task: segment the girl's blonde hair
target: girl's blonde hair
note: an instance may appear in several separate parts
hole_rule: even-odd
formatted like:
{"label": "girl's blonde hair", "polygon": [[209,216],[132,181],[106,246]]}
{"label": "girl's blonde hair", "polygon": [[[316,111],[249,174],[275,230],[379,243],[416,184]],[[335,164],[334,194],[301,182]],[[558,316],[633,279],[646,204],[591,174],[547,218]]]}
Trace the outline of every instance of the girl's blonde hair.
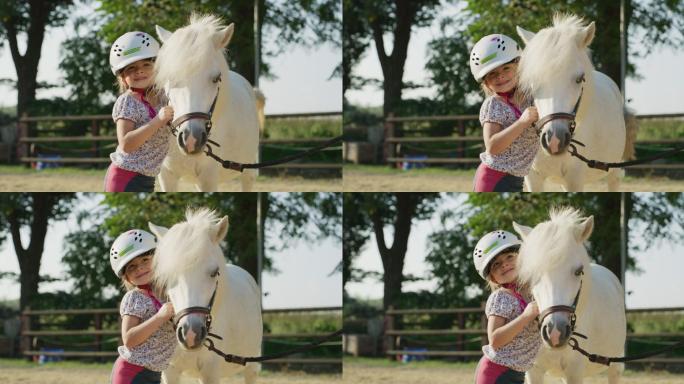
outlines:
{"label": "girl's blonde hair", "polygon": [[[146,89],[145,93],[145,97],[152,106],[157,107],[160,103],[162,99],[163,91],[164,90],[157,88],[154,84]],[[128,91],[129,87],[126,83],[123,78],[123,74],[126,68],[125,67],[119,71],[116,77],[119,94],[122,94]],[[143,59],[142,61],[154,61],[151,59]]]}
{"label": "girl's blonde hair", "polygon": [[[523,91],[522,91],[516,86],[512,99],[515,104],[519,106],[523,103],[526,98],[526,96]],[[493,90],[486,85],[486,75],[480,83],[481,88],[486,97],[494,96],[497,94]],[[502,65],[501,66],[513,63],[517,66],[520,59],[519,57],[511,61]],[[516,72],[516,85],[517,83],[517,70]]]}

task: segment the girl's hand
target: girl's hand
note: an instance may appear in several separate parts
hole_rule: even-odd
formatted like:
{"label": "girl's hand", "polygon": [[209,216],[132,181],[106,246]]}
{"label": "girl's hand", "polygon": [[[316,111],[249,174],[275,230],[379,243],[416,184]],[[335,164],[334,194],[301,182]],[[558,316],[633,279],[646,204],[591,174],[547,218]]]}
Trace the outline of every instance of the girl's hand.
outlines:
{"label": "girl's hand", "polygon": [[168,320],[172,318],[174,316],[175,312],[172,303],[168,302],[164,303],[160,309],[157,314],[159,316],[164,320]]}
{"label": "girl's hand", "polygon": [[159,120],[163,123],[167,123],[173,119],[174,112],[173,107],[169,106],[164,106],[166,107],[161,108],[158,114],[158,116]]}
{"label": "girl's hand", "polygon": [[537,108],[533,106],[529,106],[531,107],[526,108],[522,114],[520,118],[521,121],[527,124],[530,126],[539,119]]}
{"label": "girl's hand", "polygon": [[536,301],[529,302],[523,313],[523,316],[526,316],[530,321],[536,318],[539,314],[539,310]]}

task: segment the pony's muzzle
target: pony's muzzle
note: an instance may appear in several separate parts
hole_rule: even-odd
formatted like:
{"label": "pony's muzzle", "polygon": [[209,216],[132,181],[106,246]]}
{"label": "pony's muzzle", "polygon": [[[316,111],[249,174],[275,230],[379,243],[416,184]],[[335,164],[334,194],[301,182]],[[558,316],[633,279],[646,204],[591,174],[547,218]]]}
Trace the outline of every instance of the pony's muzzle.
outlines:
{"label": "pony's muzzle", "polygon": [[176,330],[176,337],[183,347],[190,350],[200,348],[207,335],[207,329],[203,319],[205,317],[201,315],[189,315],[182,320]]}
{"label": "pony's muzzle", "polygon": [[185,153],[191,155],[201,153],[207,142],[207,134],[205,128],[205,121],[201,120],[190,120],[184,124],[184,128],[180,130],[177,136],[177,141],[180,149]]}
{"label": "pony's muzzle", "polygon": [[572,333],[569,319],[564,312],[559,312],[547,317],[541,327],[541,334],[542,338],[547,345],[553,348],[558,348],[566,345]]}
{"label": "pony's muzzle", "polygon": [[549,125],[547,129],[543,131],[540,138],[542,146],[547,153],[551,155],[558,155],[565,151],[570,142],[572,137],[569,126],[569,121],[565,120],[556,120],[549,123]]}

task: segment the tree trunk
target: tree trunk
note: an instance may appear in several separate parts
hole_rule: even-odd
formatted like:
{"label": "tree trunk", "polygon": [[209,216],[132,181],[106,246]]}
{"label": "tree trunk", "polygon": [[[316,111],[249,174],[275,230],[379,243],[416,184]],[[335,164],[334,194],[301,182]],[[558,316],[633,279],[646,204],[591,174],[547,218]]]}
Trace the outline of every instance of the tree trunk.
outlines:
{"label": "tree trunk", "polygon": [[599,7],[601,8],[600,14],[605,15],[607,20],[612,20],[615,22],[603,24],[596,28],[601,28],[595,33],[600,33],[605,37],[599,41],[603,42],[602,46],[593,47],[597,55],[601,57],[601,67],[597,69],[607,75],[620,87],[621,83],[620,39],[620,1],[609,1],[605,2],[601,2]]}
{"label": "tree trunk", "polygon": [[18,46],[17,36],[19,32],[13,19],[3,19],[2,23],[6,29],[10,50],[17,74],[17,116],[22,116],[23,112],[27,111],[30,106],[35,100],[37,84],[36,78],[41,54],[41,50],[45,32],[45,27],[52,7],[49,2],[38,0],[30,0],[29,4],[30,24],[27,31],[27,46],[24,56],[20,54]]}
{"label": "tree trunk", "polygon": [[394,237],[391,249],[387,247],[384,235],[383,228],[384,226],[380,214],[376,212],[372,214],[371,218],[378,248],[382,260],[384,272],[384,285],[383,308],[387,309],[390,305],[394,305],[401,293],[403,278],[403,269],[408,240],[410,234],[412,219],[415,213],[418,199],[415,195],[408,193],[396,193],[396,216],[393,224],[394,230]]}
{"label": "tree trunk", "polygon": [[[233,38],[227,47],[231,53],[228,57],[235,62],[235,66],[234,71],[240,74],[244,77],[253,85],[255,84],[255,47],[254,24],[254,3],[251,1],[236,1],[231,3],[231,13],[235,18],[230,22],[235,22],[235,36],[239,36],[239,39]],[[265,14],[265,0],[259,0],[259,31],[261,31]]]}
{"label": "tree trunk", "polygon": [[24,248],[21,242],[20,230],[21,226],[18,217],[18,212],[15,210],[9,213],[8,217],[13,244],[17,255],[20,269],[20,311],[32,304],[34,298],[38,291],[38,287],[40,276],[39,274],[45,239],[47,233],[48,221],[51,215],[52,209],[57,200],[53,195],[44,193],[32,193],[33,207],[33,219],[30,225],[30,239],[28,247]]}
{"label": "tree trunk", "polygon": [[234,248],[231,252],[235,264],[246,270],[257,280],[257,250],[256,229],[257,197],[256,193],[247,193],[243,194],[237,194],[235,198],[235,209],[232,214],[231,221],[229,228],[229,234],[234,238]]}
{"label": "tree trunk", "polygon": [[412,24],[417,11],[416,6],[409,1],[395,0],[396,8],[396,15],[395,26],[393,32],[393,44],[392,53],[388,55],[384,46],[383,33],[382,27],[380,23],[380,18],[375,18],[371,23],[371,27],[378,57],[381,65],[384,80],[383,85],[384,95],[383,114],[386,118],[390,112],[395,112],[401,100],[403,85],[403,81],[404,67],[407,55],[407,50],[410,38]]}

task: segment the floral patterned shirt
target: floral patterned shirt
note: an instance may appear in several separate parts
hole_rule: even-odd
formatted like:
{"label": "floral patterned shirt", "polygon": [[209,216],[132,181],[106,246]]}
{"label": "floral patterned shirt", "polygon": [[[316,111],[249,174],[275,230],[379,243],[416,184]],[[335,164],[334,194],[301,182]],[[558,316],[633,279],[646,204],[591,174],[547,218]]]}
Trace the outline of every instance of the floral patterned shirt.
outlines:
{"label": "floral patterned shirt", "polygon": [[[169,137],[171,134],[170,130],[165,127],[161,127],[145,142],[137,149],[130,153],[125,153],[118,146],[115,152],[110,154],[110,158],[117,167],[142,174],[146,176],[154,177],[158,175],[161,169],[161,165],[169,150]],[[129,91],[127,91],[119,96],[113,107],[112,116],[115,124],[119,118],[133,121],[135,130],[150,122],[151,118],[145,105]],[[157,107],[157,112],[162,107]]]}
{"label": "floral patterned shirt", "polygon": [[[531,126],[524,130],[522,134],[513,141],[509,147],[505,149],[502,153],[494,155],[486,152],[480,154],[481,161],[490,168],[516,176],[523,177],[528,174],[534,159],[540,146],[535,128]],[[506,103],[504,99],[499,96],[489,96],[483,103],[481,107],[479,118],[482,125],[486,122],[496,123],[500,125],[505,129],[518,120],[511,106]],[[525,100],[519,108],[522,112],[528,107],[532,105],[532,100]]]}
{"label": "floral patterned shirt", "polygon": [[[118,351],[119,355],[131,364],[142,366],[150,370],[160,372],[167,368],[176,346],[175,332],[171,323],[167,321],[146,340],[142,343],[129,349],[125,346],[119,346]],[[139,289],[133,289],[125,294],[121,302],[120,309],[120,316],[129,315],[138,317],[143,322],[147,320],[157,313],[157,310],[152,299]]]}
{"label": "floral patterned shirt", "polygon": [[[512,341],[496,350],[489,345],[482,347],[483,352],[488,359],[497,364],[505,366],[519,372],[524,372],[529,370],[532,366],[538,351],[541,345],[541,338],[536,321],[531,321]],[[504,289],[500,288],[493,292],[488,299],[485,308],[485,313],[487,317],[494,315],[502,317],[509,321],[521,315],[523,311],[523,309],[518,299]]]}

